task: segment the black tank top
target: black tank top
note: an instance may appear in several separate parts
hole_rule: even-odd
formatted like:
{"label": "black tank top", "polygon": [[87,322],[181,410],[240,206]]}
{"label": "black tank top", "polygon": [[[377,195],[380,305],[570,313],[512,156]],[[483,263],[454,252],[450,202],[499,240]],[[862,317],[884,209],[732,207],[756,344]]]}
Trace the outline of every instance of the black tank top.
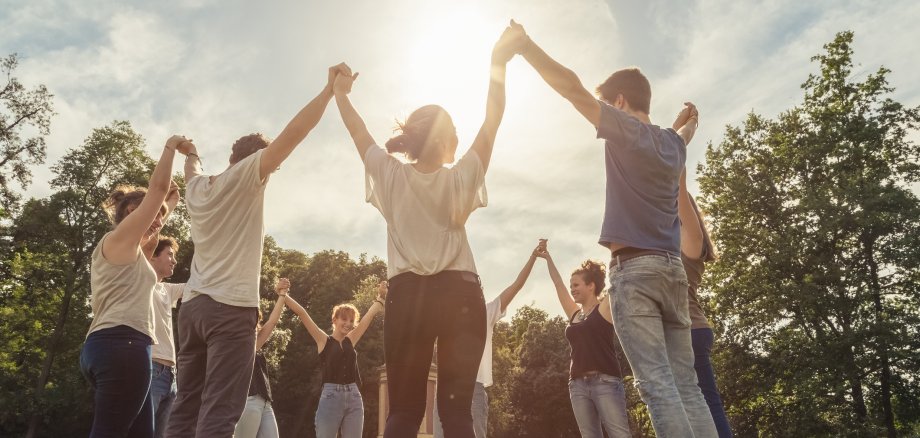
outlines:
{"label": "black tank top", "polygon": [[261,350],[256,353],[249,391],[248,395],[259,395],[265,400],[271,402],[272,398],[269,381],[267,362]]}
{"label": "black tank top", "polygon": [[319,355],[323,365],[323,383],[343,384],[357,383],[360,387],[361,383],[357,365],[357,354],[349,338],[344,338],[341,343],[330,335],[323,350]]}
{"label": "black tank top", "polygon": [[586,372],[594,371],[622,378],[621,372],[614,348],[614,328],[612,324],[606,321],[596,306],[583,321],[575,323],[571,320],[565,331],[565,335],[571,347],[571,355],[570,378],[582,377]]}

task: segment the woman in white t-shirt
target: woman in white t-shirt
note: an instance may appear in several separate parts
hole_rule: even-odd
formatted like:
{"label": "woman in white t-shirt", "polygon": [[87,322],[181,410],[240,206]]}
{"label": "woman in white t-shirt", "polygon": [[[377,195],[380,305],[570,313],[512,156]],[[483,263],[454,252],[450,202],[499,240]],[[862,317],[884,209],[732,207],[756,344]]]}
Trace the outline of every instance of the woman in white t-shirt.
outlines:
{"label": "woman in white t-shirt", "polygon": [[92,254],[91,267],[91,302],[93,318],[80,355],[80,370],[94,390],[94,417],[90,437],[114,436],[153,437],[153,411],[149,393],[152,371],[151,345],[156,343],[154,323],[153,293],[158,277],[142,251],[145,245],[156,240],[165,218],[178,200],[177,187],[172,189],[170,176],[175,152],[187,153],[190,142],[182,136],[173,136],[167,142],[150,179],[148,188],[120,187],[111,194],[104,207],[113,224],[113,230],[104,235]]}
{"label": "woman in white t-shirt", "polygon": [[[485,306],[481,287],[465,230],[465,222],[474,209],[487,204],[484,178],[505,104],[504,88],[505,66],[522,43],[520,32],[508,27],[493,49],[485,120],[469,151],[451,167],[444,166],[454,162],[458,141],[454,125],[444,109],[435,105],[424,106],[415,111],[399,127],[401,134],[388,141],[385,150],[377,145],[347,96],[356,77],[349,69],[336,77],[333,89],[339,111],[365,165],[367,198],[382,214],[387,223],[389,289],[384,332],[389,411],[384,438],[416,436],[426,408],[427,378],[436,338],[438,342],[438,404],[446,437],[474,438],[470,409],[473,390],[485,340]],[[410,161],[406,163],[393,157],[392,153],[403,153]]]}

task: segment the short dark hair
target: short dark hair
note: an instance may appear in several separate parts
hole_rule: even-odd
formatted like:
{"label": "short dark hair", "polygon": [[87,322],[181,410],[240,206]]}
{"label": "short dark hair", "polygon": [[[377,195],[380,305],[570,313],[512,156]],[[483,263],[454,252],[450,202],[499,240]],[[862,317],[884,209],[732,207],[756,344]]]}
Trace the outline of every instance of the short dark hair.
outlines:
{"label": "short dark hair", "polygon": [[596,92],[600,95],[602,99],[609,103],[613,103],[618,95],[622,95],[632,109],[648,114],[650,110],[651,90],[649,81],[641,71],[637,68],[633,67],[620,70],[615,72],[596,88]]}
{"label": "short dark hair", "polygon": [[253,133],[240,138],[232,145],[232,152],[229,160],[232,165],[251,155],[257,151],[266,148],[270,144],[270,140],[260,133]]}
{"label": "short dark hair", "polygon": [[174,238],[166,236],[160,236],[156,248],[153,253],[153,256],[156,257],[165,249],[168,247],[172,249],[174,253],[178,251],[178,244]]}

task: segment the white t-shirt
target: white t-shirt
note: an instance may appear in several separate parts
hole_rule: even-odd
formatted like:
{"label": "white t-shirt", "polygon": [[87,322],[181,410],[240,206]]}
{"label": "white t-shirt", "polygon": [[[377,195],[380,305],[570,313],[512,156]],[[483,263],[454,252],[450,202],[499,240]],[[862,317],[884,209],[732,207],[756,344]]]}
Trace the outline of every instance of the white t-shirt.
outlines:
{"label": "white t-shirt", "polygon": [[177,301],[182,297],[185,286],[185,284],[158,282],[154,287],[153,296],[154,306],[156,338],[160,342],[152,347],[152,358],[171,362],[174,366],[176,362],[175,351],[175,344],[173,336],[172,323],[172,310],[176,305]]}
{"label": "white t-shirt", "polygon": [[223,304],[246,307],[257,307],[259,303],[259,285],[264,234],[264,219],[263,215],[264,191],[268,178],[260,180],[260,162],[263,149],[245,158],[215,177],[212,183],[208,175],[199,175],[187,183],[186,203],[191,225],[191,237],[194,244],[194,254],[190,269],[191,273],[185,292],[185,302],[189,301],[203,293]]}
{"label": "white t-shirt", "polygon": [[388,279],[405,272],[413,272],[420,275],[431,275],[446,270],[477,272],[464,225],[472,211],[487,204],[487,195],[484,183],[485,171],[477,153],[470,150],[452,167],[426,174],[418,171],[410,164],[401,162],[376,144],[368,148],[364,158],[366,173],[366,200],[379,210],[387,222]]}
{"label": "white t-shirt", "polygon": [[492,356],[493,358],[492,345],[493,329],[495,324],[507,313],[501,309],[501,297],[499,296],[486,304],[486,321],[487,327],[486,338],[486,342],[477,376],[477,382],[482,383],[484,387],[488,387],[492,385]]}

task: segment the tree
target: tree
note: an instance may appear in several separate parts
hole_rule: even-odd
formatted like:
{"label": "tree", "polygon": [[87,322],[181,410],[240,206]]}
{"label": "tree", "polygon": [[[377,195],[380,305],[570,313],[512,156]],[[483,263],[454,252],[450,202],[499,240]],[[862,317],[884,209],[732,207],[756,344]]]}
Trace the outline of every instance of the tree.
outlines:
{"label": "tree", "polygon": [[920,108],[908,108],[888,97],[892,91],[883,66],[860,82],[853,77],[852,32],[842,32],[825,47],[826,53],[814,57],[821,69],[804,83],[804,102],[772,120],[752,113],[740,128],[729,126],[720,145],[707,147],[706,162],[699,167],[699,183],[722,257],[711,269],[704,287],[714,294],[713,304],[724,330],[716,365],[739,379],[721,379],[737,433],[795,436],[858,434],[868,436],[904,434],[920,422],[920,360],[915,353],[920,347],[920,202],[908,186],[920,180],[920,147],[908,138],[920,125]]}
{"label": "tree", "polygon": [[31,181],[31,172],[29,166],[43,163],[45,158],[45,138],[49,133],[51,117],[54,113],[52,107],[52,95],[43,84],[27,90],[13,74],[18,64],[18,58],[15,53],[4,58],[0,58],[0,71],[6,78],[6,83],[0,91],[0,218],[8,215],[16,206],[19,196],[13,189],[12,184],[15,180],[24,189]]}

